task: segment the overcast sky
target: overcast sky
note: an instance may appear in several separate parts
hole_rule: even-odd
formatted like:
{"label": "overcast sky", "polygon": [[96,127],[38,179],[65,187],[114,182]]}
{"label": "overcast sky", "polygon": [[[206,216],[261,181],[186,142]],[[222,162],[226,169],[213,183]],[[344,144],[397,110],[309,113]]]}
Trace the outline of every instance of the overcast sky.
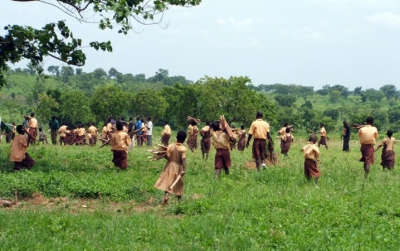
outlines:
{"label": "overcast sky", "polygon": [[[169,24],[168,29],[163,29],[158,26],[144,26],[134,23],[135,31],[125,35],[118,34],[117,29],[110,31],[100,31],[95,24],[82,24],[68,17],[56,8],[38,2],[22,3],[5,0],[0,0],[0,19],[2,25],[11,24],[30,25],[37,28],[43,27],[45,23],[66,20],[75,37],[81,37],[87,45],[91,41],[112,41],[114,52],[96,52],[90,48],[86,48],[87,60],[83,70],[88,72],[100,67],[108,71],[112,66],[122,73],[143,74],[150,78],[160,68],[168,70],[171,76],[180,75],[194,81],[206,75],[214,77],[249,76],[254,85],[279,83],[312,86],[319,90],[323,85],[343,85],[352,90],[358,86],[377,89],[384,84],[393,84],[400,88],[400,1],[396,0],[214,0],[203,0],[200,6],[189,8],[174,7],[165,13],[162,25]],[[45,69],[50,65],[62,65],[62,63],[46,58]],[[26,62],[16,66],[25,67]],[[0,34],[6,33],[1,29]]]}

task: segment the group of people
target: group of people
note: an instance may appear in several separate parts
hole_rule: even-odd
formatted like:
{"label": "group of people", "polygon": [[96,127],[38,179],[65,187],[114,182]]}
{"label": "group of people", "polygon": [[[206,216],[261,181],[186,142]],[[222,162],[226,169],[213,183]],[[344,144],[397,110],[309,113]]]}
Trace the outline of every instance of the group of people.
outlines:
{"label": "group of people", "polygon": [[[250,126],[246,143],[246,131],[242,125],[240,130],[231,129],[225,120],[221,119],[212,123],[206,122],[204,127],[199,131],[197,121],[193,119],[189,121],[188,133],[180,130],[177,134],[176,142],[169,144],[171,129],[166,120],[163,128],[161,140],[165,147],[167,163],[154,187],[164,191],[164,204],[168,204],[170,192],[177,195],[179,200],[183,193],[184,179],[186,168],[186,147],[183,145],[186,139],[189,149],[193,152],[197,147],[197,134],[202,136],[200,143],[203,158],[208,160],[211,144],[216,150],[214,162],[215,172],[215,177],[218,178],[222,170],[228,175],[231,164],[230,152],[232,148],[232,142],[238,141],[237,149],[242,152],[248,146],[253,138],[252,155],[258,171],[262,168],[266,168],[266,152],[273,147],[273,143],[268,122],[264,121],[262,111],[257,111],[256,118]],[[110,143],[113,154],[113,162],[117,169],[127,170],[127,158],[130,147],[135,137],[138,145],[145,143],[152,145],[152,123],[150,117],[144,124],[138,116],[135,123],[131,117],[129,123],[120,118],[114,121],[110,115],[104,126],[102,136],[104,142]],[[381,166],[390,170],[394,167],[394,155],[393,148],[395,141],[392,130],[387,131],[387,137],[374,149],[378,135],[377,128],[373,126],[374,118],[368,117],[365,125],[357,125],[358,137],[360,141],[362,158],[360,159],[364,164],[365,178],[369,175],[370,165],[374,163],[374,152],[383,146]],[[24,125],[18,125],[15,129],[18,134],[12,142],[10,161],[14,162],[14,170],[24,168],[30,169],[35,163],[26,151],[30,142],[35,142],[36,136],[37,122],[33,113],[25,118]],[[314,133],[309,137],[308,142],[301,150],[304,157],[304,173],[307,180],[314,178],[316,186],[320,175],[319,162],[320,152],[319,147],[323,144],[328,149],[325,129],[323,124],[320,124],[320,141]],[[52,134],[52,141],[55,145],[57,133],[60,133],[60,144],[70,142],[67,135],[75,135],[75,142],[85,142],[82,136],[86,132],[84,126],[78,126],[73,133],[64,124],[57,129],[58,122],[53,116],[49,123]],[[292,134],[293,127],[285,123],[279,131],[281,153],[287,157],[289,150],[294,138]],[[342,135],[345,139],[343,150],[348,152],[348,143],[350,136],[350,126],[345,121]],[[93,136],[89,138],[90,144],[96,144],[97,128],[92,124],[87,131]]]}

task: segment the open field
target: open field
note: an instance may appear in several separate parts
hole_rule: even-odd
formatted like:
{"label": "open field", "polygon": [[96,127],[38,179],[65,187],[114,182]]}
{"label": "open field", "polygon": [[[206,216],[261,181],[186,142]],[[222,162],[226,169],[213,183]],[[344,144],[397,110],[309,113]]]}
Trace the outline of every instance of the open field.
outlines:
{"label": "open field", "polygon": [[330,141],[330,150],[321,149],[321,162],[322,175],[318,188],[304,178],[302,169],[303,159],[300,150],[305,140],[295,141],[289,154],[290,158],[280,158],[277,165],[259,173],[245,163],[251,159],[251,149],[246,149],[244,153],[232,152],[233,165],[229,176],[222,174],[219,180],[214,180],[213,157],[207,161],[202,161],[200,152],[188,152],[185,194],[180,205],[173,196],[168,207],[161,206],[162,192],[152,188],[166,161],[148,162],[146,147],[133,149],[129,155],[129,166],[127,171],[116,172],[111,162],[111,151],[106,148],[81,147],[39,146],[30,147],[28,151],[38,164],[30,171],[12,172],[12,164],[8,161],[9,145],[2,143],[0,147],[0,197],[11,199],[15,188],[19,193],[19,203],[13,207],[0,209],[0,250],[270,250],[398,250],[400,243],[398,236],[400,229],[400,211],[398,201],[400,195],[398,166],[391,172],[382,172],[380,165],[380,152],[376,154],[376,160],[368,180],[363,179],[362,163],[358,162],[359,154],[357,141],[351,141],[351,153],[341,153],[341,141]]}

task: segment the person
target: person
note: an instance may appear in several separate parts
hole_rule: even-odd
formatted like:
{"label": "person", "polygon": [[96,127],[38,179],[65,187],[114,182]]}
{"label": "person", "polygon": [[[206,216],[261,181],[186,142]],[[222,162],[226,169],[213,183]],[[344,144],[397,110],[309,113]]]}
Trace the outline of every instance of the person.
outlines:
{"label": "person", "polygon": [[76,132],[77,137],[76,135],[75,145],[83,145],[85,144],[85,140],[86,130],[83,124],[79,124],[77,127]]}
{"label": "person", "polygon": [[243,152],[246,144],[246,131],[244,125],[241,125],[241,129],[239,133],[240,133],[238,142],[237,146],[237,150],[241,152]]}
{"label": "person", "polygon": [[11,149],[10,160],[12,162],[14,162],[14,170],[17,171],[24,168],[29,169],[31,169],[35,164],[35,162],[33,158],[26,152],[28,145],[28,139],[24,136],[25,132],[22,125],[18,125],[16,129],[16,130],[18,134],[15,138],[12,143]]}
{"label": "person", "polygon": [[197,147],[197,139],[198,131],[197,122],[193,119],[192,118],[189,122],[188,131],[189,137],[187,141],[188,146],[191,151],[194,152],[194,151]]}
{"label": "person", "polygon": [[200,133],[201,137],[202,137],[201,142],[201,148],[203,159],[207,160],[208,158],[211,145],[211,132],[210,123],[211,122],[207,121],[205,126],[202,129]]}
{"label": "person", "polygon": [[68,141],[67,140],[67,125],[64,123],[63,122],[61,127],[60,127],[58,131],[60,135],[59,138],[60,147],[63,143],[65,146]]}
{"label": "person", "polygon": [[328,149],[327,140],[327,133],[324,127],[324,124],[322,123],[320,123],[320,141],[318,143],[318,147],[320,147],[320,145],[324,145],[326,148],[327,149]]}
{"label": "person", "polygon": [[[166,158],[168,161],[159,177],[154,186],[154,188],[161,190],[165,192],[163,202],[164,205],[168,205],[169,193],[175,194],[180,202],[184,189],[184,176],[186,172],[186,155],[187,149],[183,145],[187,135],[185,131],[179,131],[177,135],[177,142],[167,145],[167,151]],[[171,185],[178,179],[179,179],[176,184],[172,188]]]}
{"label": "person", "polygon": [[260,171],[260,166],[262,162],[262,168],[266,168],[265,160],[266,144],[266,139],[268,139],[272,146],[272,139],[269,130],[269,124],[265,121],[263,121],[263,114],[260,110],[256,114],[256,120],[252,122],[249,130],[249,134],[246,145],[247,148],[252,137],[254,137],[252,152],[253,152],[253,158],[255,159],[256,165],[257,170]]}
{"label": "person", "polygon": [[112,122],[112,118],[110,117],[109,117],[106,124],[106,130],[107,134],[106,139],[108,140],[112,138],[112,133],[113,135],[114,130]]}
{"label": "person", "polygon": [[44,145],[45,143],[48,144],[48,143],[46,134],[42,131],[42,127],[39,127],[39,140],[38,144],[40,144],[41,141]]}
{"label": "person", "polygon": [[288,157],[288,153],[290,149],[290,147],[294,139],[293,135],[291,133],[291,128],[287,127],[286,126],[285,133],[283,136],[281,136],[282,145],[281,143],[281,154],[284,154],[285,157]]}
{"label": "person", "polygon": [[24,116],[24,120],[22,124],[24,129],[27,131],[29,131],[29,118],[30,118],[28,114],[25,114]]}
{"label": "person", "polygon": [[343,138],[343,147],[342,151],[350,152],[349,151],[349,145],[351,133],[351,129],[348,123],[349,122],[343,121],[343,128],[341,138]]}
{"label": "person", "polygon": [[116,131],[112,136],[110,140],[111,150],[113,153],[113,157],[112,161],[118,170],[123,169],[121,170],[126,170],[128,166],[127,158],[128,154],[128,147],[132,141],[127,133],[123,132],[123,125],[121,121],[117,121],[116,124]]}
{"label": "person", "polygon": [[317,141],[317,137],[314,134],[309,137],[308,144],[304,146],[301,150],[303,153],[305,159],[304,164],[304,171],[305,177],[310,181],[313,177],[315,180],[315,185],[317,186],[320,175],[320,171],[318,165],[318,158],[320,154],[319,148],[315,145]]}
{"label": "person", "polygon": [[215,161],[215,178],[218,178],[221,171],[223,168],[227,176],[229,173],[229,169],[231,165],[230,150],[230,139],[228,135],[225,131],[222,131],[220,127],[220,123],[217,121],[211,124],[211,126],[213,130],[212,133],[212,143],[216,150]]}
{"label": "person", "polygon": [[12,122],[11,126],[12,124],[12,131],[11,140],[14,140],[16,133],[16,126],[15,122]]}
{"label": "person", "polygon": [[133,136],[133,131],[135,131],[135,124],[132,117],[129,118],[128,130],[128,134],[131,136]]}
{"label": "person", "polygon": [[152,146],[152,135],[153,125],[151,117],[148,117],[147,120],[147,126],[146,124],[147,130],[147,144],[148,146]]}
{"label": "person", "polygon": [[51,118],[50,122],[49,120],[49,127],[51,131],[51,136],[52,144],[55,145],[57,144],[57,134],[60,128],[59,123],[55,116],[54,115]]}
{"label": "person", "polygon": [[97,135],[98,129],[96,128],[94,123],[91,123],[91,125],[88,129],[88,131],[91,136],[89,142],[90,145],[96,145],[97,141]]}
{"label": "person", "polygon": [[0,127],[2,132],[4,131],[6,134],[6,143],[10,143],[12,139],[13,127],[13,126],[7,123],[4,123],[2,120],[1,122],[1,127]]}
{"label": "person", "polygon": [[163,145],[168,146],[170,137],[172,132],[171,133],[171,129],[169,125],[168,126],[168,121],[165,121],[164,124],[164,128],[161,134],[162,135],[161,140],[162,144],[165,144]]}
{"label": "person", "polygon": [[[137,142],[138,146],[142,146],[143,142],[143,134],[142,130],[141,130],[137,132]],[[142,127],[142,122],[140,116],[137,116],[136,120],[137,120],[136,124],[136,128],[139,129],[143,128]]]}
{"label": "person", "polygon": [[365,174],[365,178],[368,178],[369,173],[371,164],[374,164],[374,145],[376,144],[376,140],[378,137],[378,133],[377,128],[373,126],[374,118],[369,116],[366,120],[366,125],[362,126],[358,126],[359,130],[358,133],[358,137],[360,141],[361,146],[360,150],[362,155],[360,162],[364,162],[363,166],[364,168]]}
{"label": "person", "polygon": [[393,131],[388,129],[387,134],[387,138],[384,138],[381,143],[376,149],[375,152],[381,147],[383,147],[381,157],[381,161],[380,165],[382,166],[383,170],[384,171],[386,167],[389,171],[394,169],[395,161],[395,157],[394,150],[395,138],[391,136],[393,135]]}
{"label": "person", "polygon": [[30,137],[31,135],[29,142],[31,143],[35,143],[35,140],[33,140],[37,138],[38,121],[34,116],[36,115],[32,112],[30,115],[29,122],[29,132],[28,130]]}

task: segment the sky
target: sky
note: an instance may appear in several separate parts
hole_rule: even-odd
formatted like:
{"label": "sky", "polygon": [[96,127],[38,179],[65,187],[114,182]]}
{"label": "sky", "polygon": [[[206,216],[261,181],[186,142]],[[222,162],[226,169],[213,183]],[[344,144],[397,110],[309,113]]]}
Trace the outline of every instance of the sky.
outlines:
{"label": "sky", "polygon": [[[89,72],[97,68],[102,68],[107,71],[112,67],[123,73],[144,74],[148,77],[153,76],[158,69],[167,69],[170,76],[182,75],[190,80],[195,81],[205,76],[215,77],[248,76],[254,85],[279,83],[314,86],[315,91],[325,85],[343,85],[352,90],[358,86],[377,89],[384,85],[393,84],[400,90],[400,1],[396,0],[220,0],[203,0],[199,6],[187,8],[174,7],[165,12],[161,25],[144,26],[133,22],[134,30],[125,35],[117,33],[117,29],[101,31],[96,24],[81,23],[67,16],[55,7],[38,2],[21,3],[8,0],[0,0],[0,20],[2,25],[12,24],[27,25],[37,28],[43,27],[45,23],[66,20],[75,37],[83,38],[83,45],[93,41],[112,41],[113,52],[100,52],[90,48],[83,48],[88,57],[82,71]],[[44,69],[51,65],[66,65],[61,62],[49,58],[44,61]],[[27,61],[16,64],[16,67],[26,67]],[[5,30],[0,30],[1,35],[5,35]],[[88,20],[99,20],[96,16]],[[47,0],[55,4],[56,0]]]}

